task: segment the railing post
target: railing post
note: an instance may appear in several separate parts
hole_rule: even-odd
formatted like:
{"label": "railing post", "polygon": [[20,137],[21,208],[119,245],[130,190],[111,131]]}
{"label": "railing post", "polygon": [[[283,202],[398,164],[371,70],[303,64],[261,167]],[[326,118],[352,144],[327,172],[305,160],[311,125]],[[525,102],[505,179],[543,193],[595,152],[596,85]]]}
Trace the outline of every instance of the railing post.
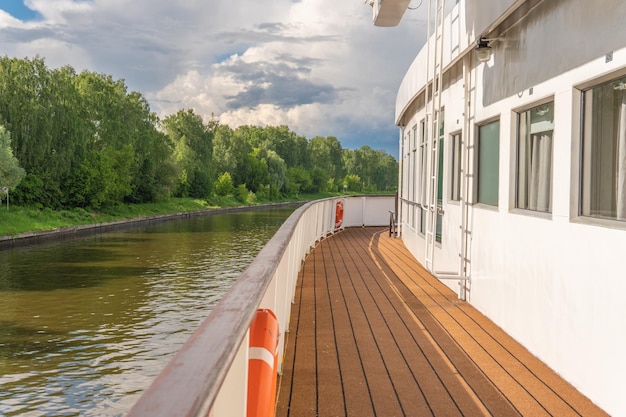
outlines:
{"label": "railing post", "polygon": [[235,358],[214,402],[213,407],[209,416],[212,417],[246,417],[247,401],[247,394],[249,347],[249,331],[248,331],[239,348]]}

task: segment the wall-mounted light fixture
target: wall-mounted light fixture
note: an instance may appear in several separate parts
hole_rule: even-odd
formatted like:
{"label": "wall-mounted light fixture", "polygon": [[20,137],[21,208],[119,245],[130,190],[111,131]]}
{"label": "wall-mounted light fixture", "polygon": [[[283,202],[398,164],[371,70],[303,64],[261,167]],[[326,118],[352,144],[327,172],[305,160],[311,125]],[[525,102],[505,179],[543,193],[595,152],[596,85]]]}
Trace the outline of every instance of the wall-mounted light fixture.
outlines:
{"label": "wall-mounted light fixture", "polygon": [[492,49],[489,45],[489,39],[481,37],[477,41],[477,45],[475,49],[477,58],[481,62],[485,62],[489,61],[491,57]]}

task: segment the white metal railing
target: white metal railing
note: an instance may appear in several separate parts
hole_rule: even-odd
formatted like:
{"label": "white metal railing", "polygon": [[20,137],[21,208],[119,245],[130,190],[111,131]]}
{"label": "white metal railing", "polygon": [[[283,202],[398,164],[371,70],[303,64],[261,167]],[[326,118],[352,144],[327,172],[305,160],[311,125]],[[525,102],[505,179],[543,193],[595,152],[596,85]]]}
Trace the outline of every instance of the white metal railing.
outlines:
{"label": "white metal railing", "polygon": [[[145,392],[129,413],[128,417],[225,416],[246,416],[249,327],[258,308],[272,309],[278,318],[280,332],[279,351],[279,372],[284,354],[285,330],[289,328],[289,318],[298,275],[302,262],[316,242],[345,227],[358,226],[387,226],[389,212],[395,208],[395,196],[370,196],[333,198],[308,203],[294,211],[246,270],[241,275],[214,309]],[[337,224],[338,201],[343,209],[342,221]]]}

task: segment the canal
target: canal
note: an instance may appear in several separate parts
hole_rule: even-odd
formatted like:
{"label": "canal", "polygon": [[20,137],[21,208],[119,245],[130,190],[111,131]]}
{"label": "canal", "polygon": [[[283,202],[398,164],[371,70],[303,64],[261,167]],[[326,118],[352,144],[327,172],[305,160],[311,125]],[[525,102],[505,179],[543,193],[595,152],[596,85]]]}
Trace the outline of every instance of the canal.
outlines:
{"label": "canal", "polygon": [[203,216],[75,239],[0,251],[0,416],[120,416],[126,413],[245,268],[291,213],[294,208],[275,208],[251,211]]}

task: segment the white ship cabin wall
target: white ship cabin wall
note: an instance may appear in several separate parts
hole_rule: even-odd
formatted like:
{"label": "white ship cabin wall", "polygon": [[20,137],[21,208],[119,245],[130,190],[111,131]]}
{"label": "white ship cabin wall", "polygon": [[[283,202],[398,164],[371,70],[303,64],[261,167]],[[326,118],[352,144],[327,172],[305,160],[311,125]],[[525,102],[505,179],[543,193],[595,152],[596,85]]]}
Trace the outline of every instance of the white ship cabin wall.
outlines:
{"label": "white ship cabin wall", "polygon": [[[413,255],[436,274],[468,276],[468,281],[450,279],[443,281],[490,318],[612,416],[626,416],[623,398],[626,388],[626,166],[626,2],[619,0],[589,2],[585,0],[511,1],[459,1],[445,19],[443,37],[441,109],[443,127],[433,128],[433,111],[439,111],[437,96],[431,94],[435,39],[419,53],[402,82],[396,103],[396,122],[400,129],[400,155],[399,220],[402,238]],[[428,197],[432,136],[442,139],[439,173],[440,192]],[[430,264],[428,251],[427,210],[439,193],[440,232],[433,231],[434,247]],[[491,59],[480,63],[473,48],[480,35],[490,39]],[[510,12],[520,6],[510,17],[500,19],[491,12]],[[461,229],[463,212],[467,215],[465,235]],[[481,7],[492,10],[481,15]],[[466,173],[458,173],[466,162]]]}

